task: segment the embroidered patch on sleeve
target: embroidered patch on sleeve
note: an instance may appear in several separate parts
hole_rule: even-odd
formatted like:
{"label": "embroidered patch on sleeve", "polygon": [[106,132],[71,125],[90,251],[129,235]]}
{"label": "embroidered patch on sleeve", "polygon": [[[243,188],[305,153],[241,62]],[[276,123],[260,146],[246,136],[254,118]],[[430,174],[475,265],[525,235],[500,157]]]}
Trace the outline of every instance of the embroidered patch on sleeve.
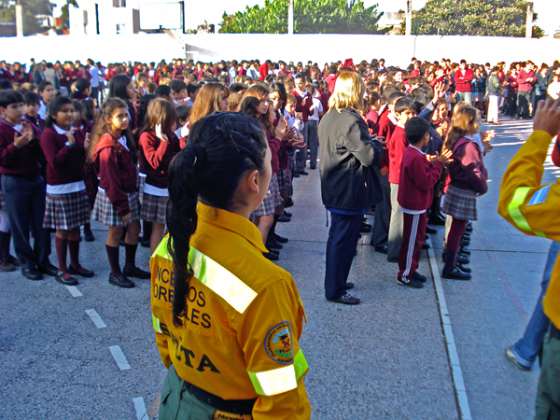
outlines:
{"label": "embroidered patch on sleeve", "polygon": [[264,344],[265,350],[268,356],[277,363],[285,365],[293,363],[293,350],[290,325],[288,321],[283,321],[269,329],[265,337]]}
{"label": "embroidered patch on sleeve", "polygon": [[546,185],[534,193],[531,199],[528,204],[529,206],[538,205],[544,203],[546,200],[550,191],[551,185]]}

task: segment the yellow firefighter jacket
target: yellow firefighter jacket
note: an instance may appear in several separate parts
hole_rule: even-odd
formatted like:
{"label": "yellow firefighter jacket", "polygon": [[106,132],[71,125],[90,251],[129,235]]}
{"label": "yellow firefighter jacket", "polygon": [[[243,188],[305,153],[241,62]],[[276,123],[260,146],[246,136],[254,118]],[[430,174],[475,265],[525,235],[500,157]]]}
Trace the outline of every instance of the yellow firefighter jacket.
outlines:
{"label": "yellow firefighter jacket", "polygon": [[[560,186],[558,182],[546,184],[542,184],[543,166],[552,137],[548,132],[536,130],[519,150],[510,163],[504,175],[500,191],[498,210],[501,216],[525,234],[543,237],[558,241],[560,237]],[[551,275],[551,280],[544,301],[544,311],[556,328],[560,328],[560,265],[557,260]]]}
{"label": "yellow firefighter jacket", "polygon": [[172,312],[173,292],[172,281],[173,264],[168,249],[168,237],[164,238],[151,258],[151,298],[153,326],[160,355],[165,367],[173,365],[180,378],[210,393],[227,400],[257,399],[253,409],[254,419],[310,419],[310,407],[303,381],[308,365],[299,344],[304,318],[304,309],[294,281],[288,272],[266,259],[262,254],[266,250],[259,231],[250,221],[239,215],[199,203],[197,207],[198,226],[191,239],[188,260],[195,276],[189,282],[187,297],[187,308],[182,317],[183,326],[174,326]]}

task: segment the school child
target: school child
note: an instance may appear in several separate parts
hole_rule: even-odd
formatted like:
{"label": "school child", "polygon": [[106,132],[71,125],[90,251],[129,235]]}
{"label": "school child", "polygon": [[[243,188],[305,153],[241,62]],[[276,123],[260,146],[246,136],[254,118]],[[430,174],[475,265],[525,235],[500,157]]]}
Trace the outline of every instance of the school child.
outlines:
{"label": "school child", "polygon": [[[89,150],[90,137],[92,129],[92,122],[90,118],[89,110],[83,106],[83,102],[79,100],[73,100],[74,111],[73,128],[83,139],[83,147],[87,150]],[[95,166],[89,159],[86,159],[83,166],[83,171],[84,181],[91,211],[94,205],[99,183],[97,177]],[[95,237],[91,229],[91,224],[89,219],[88,222],[83,225],[84,238],[86,242],[93,242]]]}
{"label": "school child", "polygon": [[142,199],[141,220],[152,223],[150,246],[152,253],[163,237],[166,221],[166,212],[168,197],[168,168],[172,159],[180,150],[179,140],[174,132],[177,117],[173,104],[161,98],[155,98],[149,105],[145,125],[139,139],[140,170],[147,175],[142,192]]}
{"label": "school child", "polygon": [[[46,127],[41,136],[40,144],[47,163],[47,180],[45,214],[43,224],[43,228],[56,230],[55,244],[58,261],[58,272],[55,277],[57,281],[65,285],[77,285],[78,282],[74,276],[93,277],[94,273],[81,266],[79,260],[80,226],[89,223],[91,212],[83,176],[83,167],[86,156],[83,131],[77,130],[73,127],[75,109],[71,99],[61,96],[54,99],[49,106],[49,114],[45,123]],[[71,262],[67,266],[67,253],[69,253]]]}
{"label": "school child", "polygon": [[[49,233],[43,228],[43,219],[45,207],[45,183],[41,174],[44,158],[39,142],[39,132],[28,122],[22,120],[24,109],[24,99],[21,93],[10,90],[0,91],[0,169],[2,189],[4,196],[4,202],[3,207],[8,215],[9,223],[12,232],[15,251],[22,268],[22,275],[31,280],[41,280],[44,274],[51,276],[56,275],[58,269],[49,263],[50,243]],[[7,236],[2,233],[1,258],[6,258],[9,241],[6,245]],[[29,236],[31,231],[34,239],[33,247],[31,246]],[[2,222],[2,232],[7,232],[6,227]]]}
{"label": "school child", "polygon": [[403,154],[398,195],[398,201],[403,217],[403,238],[400,251],[399,262],[399,268],[397,280],[398,284],[413,288],[422,288],[426,278],[417,272],[420,251],[425,240],[427,221],[427,209],[431,206],[434,187],[441,176],[444,164],[450,154],[439,156],[427,156],[422,149],[429,145],[430,139],[430,124],[422,118],[415,117],[406,122],[405,129],[408,145]]}
{"label": "school child", "polygon": [[34,92],[29,91],[24,93],[25,115],[24,113],[23,120],[27,121],[33,125],[39,132],[42,132],[45,126],[45,122],[39,115],[39,111],[41,102],[41,98],[38,94]]}
{"label": "school child", "polygon": [[[93,132],[90,147],[90,159],[95,163],[99,179],[99,187],[93,212],[95,220],[109,227],[108,237],[106,243],[106,250],[111,271],[109,278],[110,283],[120,287],[129,288],[136,286],[129,278],[149,279],[149,273],[136,267],[135,261],[140,227],[139,222],[140,215],[138,187],[138,176],[136,164],[136,149],[128,131],[129,119],[128,107],[125,101],[118,98],[109,98],[104,105],[100,116]],[[124,268],[121,272],[119,260],[119,245],[125,227],[126,227],[125,243],[126,257]]]}
{"label": "school child", "polygon": [[391,136],[387,141],[387,145],[389,160],[389,169],[388,178],[390,186],[390,191],[391,213],[389,225],[388,240],[388,251],[387,258],[389,262],[398,262],[401,246],[403,226],[403,219],[402,214],[399,209],[398,198],[397,200],[400,180],[402,158],[408,143],[406,138],[405,125],[408,120],[416,116],[416,110],[414,101],[409,97],[401,97],[395,103],[394,112],[397,123]]}
{"label": "school child", "polygon": [[448,188],[444,197],[443,212],[451,218],[451,226],[447,237],[444,255],[444,267],[442,277],[449,279],[462,280],[471,280],[470,270],[457,262],[462,239],[467,223],[477,219],[476,201],[477,197],[487,192],[487,182],[488,174],[483,162],[483,150],[476,137],[480,127],[480,119],[478,111],[474,107],[464,104],[455,107],[451,122],[451,127],[444,146],[445,149],[452,151],[453,159],[449,166]]}
{"label": "school child", "polygon": [[189,97],[186,83],[182,80],[175,79],[170,82],[170,94],[172,101],[175,106],[179,106],[184,105],[188,102]]}
{"label": "school child", "polygon": [[52,83],[48,81],[42,81],[38,87],[38,92],[41,98],[40,107],[38,113],[42,120],[46,120],[48,113],[48,105],[56,95],[56,91]]}

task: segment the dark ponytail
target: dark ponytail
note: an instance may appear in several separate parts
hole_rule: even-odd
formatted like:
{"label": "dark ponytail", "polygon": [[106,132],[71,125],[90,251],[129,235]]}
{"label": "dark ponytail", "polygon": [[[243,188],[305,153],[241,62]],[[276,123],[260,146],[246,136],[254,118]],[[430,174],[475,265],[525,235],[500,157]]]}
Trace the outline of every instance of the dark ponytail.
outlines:
{"label": "dark ponytail", "polygon": [[211,206],[230,211],[234,205],[234,195],[240,179],[245,172],[251,170],[264,170],[267,143],[264,132],[255,119],[238,113],[215,113],[198,121],[191,129],[188,146],[174,157],[169,169],[169,198],[167,210],[167,226],[170,237],[168,248],[174,264],[173,284],[174,288],[173,303],[173,312],[174,324],[182,325],[181,317],[186,307],[186,299],[189,281],[194,274],[188,263],[188,256],[190,248],[190,239],[197,227],[197,214],[196,207],[199,199]]}

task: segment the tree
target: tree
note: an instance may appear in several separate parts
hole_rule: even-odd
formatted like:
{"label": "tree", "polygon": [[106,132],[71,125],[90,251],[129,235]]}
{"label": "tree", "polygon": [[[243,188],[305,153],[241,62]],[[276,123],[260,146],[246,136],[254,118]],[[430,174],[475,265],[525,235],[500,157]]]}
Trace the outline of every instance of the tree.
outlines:
{"label": "tree", "polygon": [[[52,15],[52,6],[48,1],[42,0],[20,0],[20,4],[22,5],[23,17],[23,23],[24,35],[30,35],[45,31],[47,28],[42,27],[42,20],[39,16]],[[16,0],[0,0],[0,22],[4,24],[14,24],[12,35],[16,35],[15,30],[15,10]]]}
{"label": "tree", "polygon": [[[299,33],[385,33],[378,26],[378,22],[384,13],[377,11],[377,5],[365,7],[363,0],[294,0],[294,32]],[[225,33],[286,33],[288,26],[288,0],[265,0],[264,7],[257,6],[248,7],[244,10],[231,15],[223,14],[220,32]]]}
{"label": "tree", "polygon": [[[424,8],[413,13],[412,30],[414,35],[466,35],[489,36],[513,36],[520,37],[525,35],[527,0],[488,0],[484,1],[476,0],[428,0]],[[533,26],[533,37],[541,37],[545,33],[537,26]]]}

